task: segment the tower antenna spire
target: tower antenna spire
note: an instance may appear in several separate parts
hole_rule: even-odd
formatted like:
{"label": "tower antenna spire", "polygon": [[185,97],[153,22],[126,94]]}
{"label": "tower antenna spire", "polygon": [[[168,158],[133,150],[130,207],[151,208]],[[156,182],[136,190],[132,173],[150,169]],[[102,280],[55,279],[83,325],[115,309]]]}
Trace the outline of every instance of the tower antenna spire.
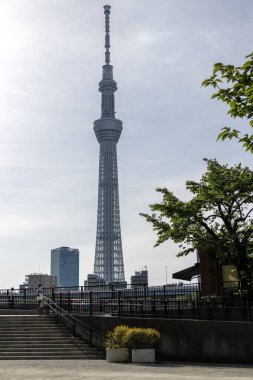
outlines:
{"label": "tower antenna spire", "polygon": [[109,27],[110,5],[104,5],[105,23],[105,63],[102,68],[103,72],[102,79],[99,83],[99,90],[102,94],[101,111],[101,118],[94,122],[94,131],[100,145],[99,166],[98,201],[97,218],[97,230],[94,269],[94,274],[105,281],[106,284],[125,281],[121,234],[118,180],[117,155],[117,145],[123,128],[121,120],[115,118],[115,109],[114,94],[117,89],[117,84],[113,78],[113,67],[110,63],[110,42]]}
{"label": "tower antenna spire", "polygon": [[106,5],[104,6],[105,22],[105,61],[106,65],[109,65],[110,63],[110,25],[110,11],[111,7],[110,5]]}

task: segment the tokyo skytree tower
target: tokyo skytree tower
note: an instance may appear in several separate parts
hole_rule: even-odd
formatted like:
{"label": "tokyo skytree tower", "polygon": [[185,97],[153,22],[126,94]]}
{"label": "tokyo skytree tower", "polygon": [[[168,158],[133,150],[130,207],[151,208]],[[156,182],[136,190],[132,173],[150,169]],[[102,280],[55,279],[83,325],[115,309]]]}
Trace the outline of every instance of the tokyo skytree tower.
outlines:
{"label": "tokyo skytree tower", "polygon": [[99,169],[98,197],[97,228],[94,270],[94,274],[104,279],[105,283],[125,281],[120,222],[117,158],[117,150],[116,146],[122,131],[122,121],[115,118],[115,110],[114,93],[117,89],[117,84],[113,79],[113,67],[110,63],[110,37],[109,33],[110,21],[110,5],[104,5],[105,23],[105,63],[102,68],[103,70],[103,77],[99,84],[99,90],[102,94],[101,111],[101,118],[94,122],[94,131],[100,146]]}

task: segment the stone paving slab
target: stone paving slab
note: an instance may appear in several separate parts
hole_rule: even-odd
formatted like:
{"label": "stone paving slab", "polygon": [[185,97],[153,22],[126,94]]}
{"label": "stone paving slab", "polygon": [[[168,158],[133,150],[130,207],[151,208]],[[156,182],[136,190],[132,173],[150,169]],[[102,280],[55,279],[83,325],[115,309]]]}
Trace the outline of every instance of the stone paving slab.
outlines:
{"label": "stone paving slab", "polygon": [[172,363],[140,364],[123,364],[109,363],[99,360],[74,360],[26,361],[2,360],[0,363],[0,380],[78,380],[82,379],[97,380],[127,380],[131,379],[140,380],[144,379],[153,380],[161,380],[165,379],[172,380],[253,380],[253,366],[239,366],[198,364]]}

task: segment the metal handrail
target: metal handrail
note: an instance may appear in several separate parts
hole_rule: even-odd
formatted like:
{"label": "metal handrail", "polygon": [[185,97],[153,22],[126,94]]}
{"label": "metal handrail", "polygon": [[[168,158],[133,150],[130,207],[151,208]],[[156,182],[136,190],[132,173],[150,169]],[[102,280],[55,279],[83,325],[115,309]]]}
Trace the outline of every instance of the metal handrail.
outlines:
{"label": "metal handrail", "polygon": [[76,333],[76,324],[78,324],[82,326],[86,333],[88,333],[89,338],[89,342],[91,345],[92,332],[95,330],[89,326],[72,315],[63,309],[59,306],[52,300],[47,298],[44,303],[55,313],[56,313],[56,319],[58,324],[59,320],[59,315],[66,320],[72,324],[73,328],[73,334],[75,337]]}

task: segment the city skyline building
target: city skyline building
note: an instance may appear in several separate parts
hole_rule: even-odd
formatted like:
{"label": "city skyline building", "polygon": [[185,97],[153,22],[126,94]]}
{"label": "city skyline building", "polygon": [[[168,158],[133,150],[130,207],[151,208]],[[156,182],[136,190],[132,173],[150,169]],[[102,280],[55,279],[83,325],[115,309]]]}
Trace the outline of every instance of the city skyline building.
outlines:
{"label": "city skyline building", "polygon": [[26,282],[22,284],[23,285],[19,288],[21,289],[26,287],[30,289],[33,288],[37,288],[40,283],[41,283],[43,288],[51,288],[57,286],[57,280],[56,276],[52,275],[45,274],[41,273],[33,273],[25,276],[27,277],[25,278]]}
{"label": "city skyline building", "polygon": [[100,277],[96,275],[92,274],[88,274],[87,276],[87,280],[85,281],[84,282],[84,286],[86,287],[90,287],[97,286],[95,287],[103,286],[105,285],[105,281]]}
{"label": "city skyline building", "polygon": [[131,278],[130,283],[131,281],[131,285],[134,289],[134,287],[144,286],[148,286],[148,271],[146,267],[145,266],[145,270],[137,271],[135,271],[135,273]]}
{"label": "city skyline building", "polygon": [[57,276],[57,285],[64,287],[79,287],[79,250],[68,247],[59,247],[61,248],[51,249],[51,275]]}
{"label": "city skyline building", "polygon": [[97,226],[95,256],[94,267],[94,275],[100,277],[107,283],[125,281],[121,234],[118,181],[117,154],[117,146],[122,130],[122,121],[115,118],[115,103],[114,94],[117,89],[117,84],[113,78],[113,67],[110,63],[110,5],[104,5],[105,23],[105,63],[102,68],[103,72],[102,79],[99,84],[99,90],[102,94],[101,109],[101,118],[94,122],[94,131],[100,145],[99,166],[98,197]]}

